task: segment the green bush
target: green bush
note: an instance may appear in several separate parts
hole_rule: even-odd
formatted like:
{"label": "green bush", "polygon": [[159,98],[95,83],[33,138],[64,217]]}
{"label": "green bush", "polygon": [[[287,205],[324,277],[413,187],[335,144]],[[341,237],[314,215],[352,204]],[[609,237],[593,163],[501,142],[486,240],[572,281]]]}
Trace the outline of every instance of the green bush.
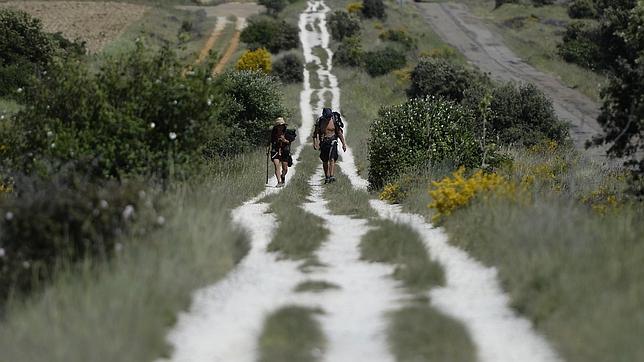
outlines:
{"label": "green bush", "polygon": [[583,22],[574,22],[568,25],[562,41],[557,47],[559,55],[566,61],[577,64],[583,67],[596,70],[602,69],[604,61],[603,56],[604,51],[600,46],[598,29],[595,27]]}
{"label": "green bush", "polygon": [[378,50],[366,52],[363,57],[365,68],[368,74],[372,76],[377,76],[386,74],[394,70],[403,68],[406,64],[406,58],[405,53],[393,47],[388,46],[388,47]]}
{"label": "green bush", "polygon": [[263,47],[268,49],[272,53],[279,53],[280,51],[293,49],[298,47],[299,41],[298,32],[298,28],[285,22],[284,20],[280,20],[264,16],[254,16],[249,19],[249,24],[242,32],[240,37],[241,41],[247,44],[252,48],[259,48]]}
{"label": "green bush", "polygon": [[40,76],[40,72],[46,69],[49,63],[56,57],[62,57],[79,56],[85,53],[84,44],[70,41],[62,37],[61,33],[49,34],[44,32],[40,20],[32,17],[25,12],[2,8],[0,12],[0,96],[13,96],[18,88],[23,88],[30,84],[34,76]]}
{"label": "green bush", "polygon": [[447,162],[471,167],[480,165],[483,153],[475,134],[475,121],[469,112],[463,107],[453,102],[438,98],[424,98],[422,99],[412,99],[401,105],[384,107],[380,109],[377,119],[372,123],[370,130],[369,153],[370,166],[368,179],[371,187],[377,189],[407,170],[425,165]]}
{"label": "green bush", "polygon": [[338,10],[329,15],[328,20],[328,27],[330,31],[332,38],[336,40],[341,41],[348,37],[357,36],[360,31],[360,20],[355,16],[344,11]]}
{"label": "green bush", "polygon": [[362,13],[366,18],[374,18],[383,19],[386,17],[385,6],[382,0],[363,0]]}
{"label": "green bush", "polygon": [[3,255],[0,259],[0,306],[12,290],[19,293],[27,292],[41,282],[46,282],[57,267],[68,267],[74,262],[87,257],[103,259],[122,248],[118,238],[129,235],[145,233],[163,221],[157,213],[153,193],[142,183],[133,181],[121,183],[113,181],[96,183],[82,176],[81,171],[69,164],[51,180],[34,176],[14,176],[14,194],[0,198],[0,247]]}
{"label": "green bush", "polygon": [[345,38],[343,42],[339,44],[338,48],[333,57],[334,63],[342,65],[353,66],[359,66],[363,63],[364,52],[362,48],[361,41],[360,37],[351,37],[349,38]]}
{"label": "green bush", "polygon": [[416,47],[416,40],[404,29],[396,29],[398,30],[389,29],[379,35],[379,38],[386,41],[390,41],[399,43],[403,45],[407,49],[411,49]]}
{"label": "green bush", "polygon": [[234,154],[266,141],[257,128],[266,129],[274,117],[284,112],[277,83],[273,78],[250,72],[230,73],[214,79],[209,78],[208,69],[197,69],[196,73],[183,76],[182,67],[173,53],[166,48],[152,55],[139,44],[134,51],[105,62],[102,68],[94,75],[84,63],[64,62],[51,69],[47,77],[25,92],[26,101],[30,106],[15,115],[13,128],[4,131],[2,138],[8,147],[8,155],[2,161],[11,169],[28,173],[53,160],[63,162],[81,160],[90,162],[103,177],[121,177],[128,174],[154,174],[163,178],[184,175],[193,165],[202,161],[205,155],[211,157]]}
{"label": "green bush", "polygon": [[303,62],[295,53],[290,53],[283,56],[276,61],[273,66],[273,73],[284,83],[297,83],[303,81]]}
{"label": "green bush", "polygon": [[486,138],[505,146],[519,145],[524,146],[531,146],[548,140],[552,140],[562,144],[566,142],[569,136],[567,124],[558,119],[554,111],[551,100],[538,88],[532,84],[523,84],[517,87],[514,83],[510,82],[490,89],[483,86],[469,88],[465,93],[466,97],[463,101],[463,105],[474,113],[480,120],[482,116],[480,108],[481,101],[487,93],[491,96],[487,118],[487,133]]}
{"label": "green bush", "polygon": [[536,6],[542,6],[555,4],[553,3],[556,1],[552,0],[531,0],[532,4]]}
{"label": "green bush", "polygon": [[597,18],[597,11],[593,0],[573,0],[569,5],[568,11],[568,15],[572,18],[580,19],[587,18]]}
{"label": "green bush", "polygon": [[412,98],[421,98],[429,96],[441,97],[458,102],[463,99],[465,90],[474,84],[480,83],[486,81],[486,77],[474,70],[470,70],[461,65],[446,59],[436,58],[423,58],[416,66],[412,72],[411,77],[411,85],[407,92],[408,96]]}

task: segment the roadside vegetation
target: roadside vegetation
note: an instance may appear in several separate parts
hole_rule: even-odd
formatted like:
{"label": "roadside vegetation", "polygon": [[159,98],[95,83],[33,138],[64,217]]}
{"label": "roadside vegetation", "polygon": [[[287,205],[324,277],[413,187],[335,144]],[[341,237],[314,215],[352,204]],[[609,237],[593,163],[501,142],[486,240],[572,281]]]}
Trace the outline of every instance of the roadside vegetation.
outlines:
{"label": "roadside vegetation", "polygon": [[313,362],[322,360],[326,342],[323,332],[315,317],[320,311],[294,306],[289,306],[281,309],[268,316],[265,322],[259,341],[259,362],[278,362],[290,360],[306,362]]}
{"label": "roadside vegetation", "polygon": [[[644,323],[636,316],[643,307],[639,280],[643,269],[633,261],[644,256],[639,236],[643,230],[637,220],[642,219],[641,185],[637,163],[630,169],[598,165],[571,146],[565,124],[558,120],[548,98],[534,86],[527,84],[497,83],[464,64],[458,54],[450,54],[437,38],[425,52],[436,56],[419,56],[408,50],[407,78],[400,80],[398,70],[376,78],[355,69],[364,66],[363,52],[390,37],[388,21],[399,17],[411,25],[414,20],[392,3],[385,2],[387,18],[375,26],[362,17],[360,31],[336,40],[338,62],[342,64],[336,69],[343,92],[343,113],[350,123],[349,142],[361,156],[368,154],[368,162],[358,164],[362,173],[368,171],[372,189],[383,199],[425,216],[446,229],[451,241],[485,263],[498,268],[501,281],[516,311],[528,317],[565,359],[574,361],[635,360],[642,358],[642,350],[633,336],[641,334]],[[614,146],[614,155],[639,148],[639,88],[616,72],[612,88],[605,88],[606,134],[598,141]],[[560,41],[567,24],[548,20],[554,10],[562,17],[568,17],[566,7],[544,3],[539,6],[506,3],[494,10],[494,17],[536,13],[503,26],[546,30],[537,36],[546,39],[557,27]],[[598,78],[606,85],[607,73],[599,74],[577,65],[565,65],[554,42],[547,44],[548,52],[529,42],[531,48],[560,72],[578,78],[580,86],[589,81],[586,93],[599,96]],[[636,36],[631,30],[639,23],[639,7],[620,18],[632,18],[624,31],[626,44],[631,44],[635,58],[623,56],[621,72],[638,80]],[[471,116],[471,126],[457,127],[450,134],[450,115],[455,111],[460,112],[459,123]],[[337,1],[334,6],[358,15],[357,6]],[[458,144],[472,139],[471,159],[463,156],[466,149]],[[493,1],[475,5],[480,15],[483,8],[492,11]],[[378,26],[385,34],[377,40],[370,31]],[[632,91],[627,94],[613,92],[620,84]],[[427,30],[424,38],[435,37],[429,29],[418,26],[413,31]],[[624,103],[634,107],[626,112]],[[527,38],[514,34],[523,41]]]}
{"label": "roadside vegetation", "polygon": [[[87,56],[81,44],[42,31],[38,21],[22,13],[2,10],[2,27],[13,27],[21,31],[2,31],[0,71],[14,76],[1,78],[3,82],[23,82],[7,84],[0,114],[0,309],[0,359],[14,361],[152,360],[170,354],[164,337],[180,311],[189,306],[191,292],[220,278],[247,253],[247,237],[231,224],[229,210],[260,191],[265,169],[263,151],[255,151],[266,144],[267,131],[276,116],[288,117],[297,105],[297,100],[285,99],[282,90],[291,96],[298,87],[296,83],[286,86],[277,78],[253,71],[227,72],[214,77],[209,73],[216,58],[185,71],[192,60],[185,45],[200,38],[206,22],[189,24],[172,18],[168,36],[128,38],[139,32],[132,28],[102,54]],[[155,26],[167,21],[165,14]]]}

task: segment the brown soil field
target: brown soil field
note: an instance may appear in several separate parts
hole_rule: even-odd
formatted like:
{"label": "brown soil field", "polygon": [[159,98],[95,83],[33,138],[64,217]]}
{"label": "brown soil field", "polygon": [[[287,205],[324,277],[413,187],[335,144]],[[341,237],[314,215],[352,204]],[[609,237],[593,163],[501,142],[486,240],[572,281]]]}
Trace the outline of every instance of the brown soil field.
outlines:
{"label": "brown soil field", "polygon": [[141,5],[111,2],[84,2],[62,1],[11,1],[7,2],[0,2],[0,7],[10,7],[24,11],[42,20],[44,29],[49,32],[60,32],[68,39],[80,39],[86,42],[87,48],[90,53],[99,52],[106,44],[119,37],[128,26],[142,17],[149,7]]}

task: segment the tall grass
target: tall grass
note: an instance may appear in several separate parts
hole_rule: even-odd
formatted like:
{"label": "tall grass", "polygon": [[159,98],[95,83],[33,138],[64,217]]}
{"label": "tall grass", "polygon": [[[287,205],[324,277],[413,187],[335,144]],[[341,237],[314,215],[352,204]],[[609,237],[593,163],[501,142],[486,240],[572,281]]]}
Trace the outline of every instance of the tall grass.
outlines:
{"label": "tall grass", "polygon": [[123,250],[110,263],[86,263],[81,267],[68,269],[55,277],[53,283],[42,292],[22,301],[13,301],[8,305],[6,316],[0,323],[0,360],[16,362],[25,361],[148,361],[169,353],[165,338],[168,328],[172,326],[179,311],[188,307],[192,291],[222,277],[247,251],[247,238],[231,222],[229,212],[231,208],[263,189],[263,154],[256,153],[222,163],[208,175],[178,186],[166,194],[164,202],[171,207],[164,229],[140,240],[123,240]]}
{"label": "tall grass", "polygon": [[281,362],[286,361],[313,362],[321,360],[326,343],[324,333],[313,315],[320,312],[312,309],[296,306],[289,306],[280,309],[267,317],[259,341],[259,362]]}

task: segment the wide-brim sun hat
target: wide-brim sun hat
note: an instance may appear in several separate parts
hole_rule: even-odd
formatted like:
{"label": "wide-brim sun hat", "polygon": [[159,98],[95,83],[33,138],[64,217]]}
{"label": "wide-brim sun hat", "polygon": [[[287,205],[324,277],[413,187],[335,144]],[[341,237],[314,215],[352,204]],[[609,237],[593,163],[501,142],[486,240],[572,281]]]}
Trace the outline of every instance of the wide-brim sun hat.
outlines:
{"label": "wide-brim sun hat", "polygon": [[276,126],[283,125],[287,125],[287,124],[283,117],[279,117],[275,119],[274,124]]}

